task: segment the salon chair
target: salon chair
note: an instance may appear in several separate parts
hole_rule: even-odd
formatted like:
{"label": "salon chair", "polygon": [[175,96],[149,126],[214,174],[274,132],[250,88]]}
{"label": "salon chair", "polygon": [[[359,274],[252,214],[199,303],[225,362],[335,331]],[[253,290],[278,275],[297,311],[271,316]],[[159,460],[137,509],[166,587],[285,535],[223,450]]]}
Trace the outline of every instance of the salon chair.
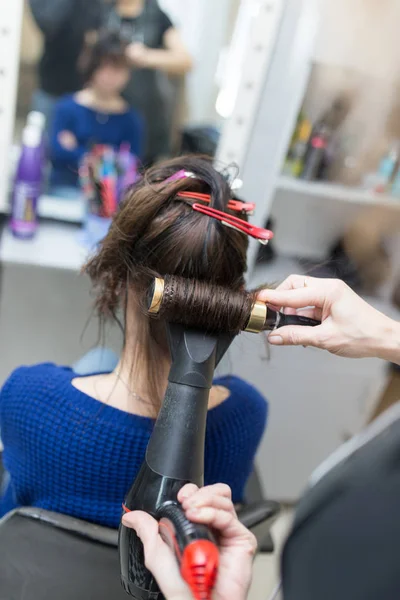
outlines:
{"label": "salon chair", "polygon": [[[0,600],[114,600],[126,600],[127,596],[120,583],[118,549],[118,534],[115,530],[85,522],[72,517],[35,508],[20,508],[5,516],[0,522]],[[271,550],[268,539],[271,526],[279,512],[279,505],[275,502],[263,500],[244,505],[238,512],[240,520],[256,535],[261,551],[265,548]],[[257,495],[258,478],[254,475],[249,485],[250,492]]]}

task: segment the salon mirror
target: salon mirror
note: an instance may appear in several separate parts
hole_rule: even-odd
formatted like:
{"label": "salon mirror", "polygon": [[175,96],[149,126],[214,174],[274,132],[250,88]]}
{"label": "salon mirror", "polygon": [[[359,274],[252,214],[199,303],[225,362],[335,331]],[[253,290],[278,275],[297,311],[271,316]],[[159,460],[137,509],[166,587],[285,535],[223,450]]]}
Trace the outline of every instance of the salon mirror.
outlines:
{"label": "salon mirror", "polygon": [[[107,143],[112,140],[108,134],[102,135],[101,127],[108,129],[106,109],[97,111],[97,126],[90,124],[92,132],[81,130],[90,127],[81,112],[77,117],[69,104],[64,120],[53,122],[61,99],[84,89],[89,79],[82,65],[87,48],[93,47],[106,30],[117,34],[123,43],[131,44],[128,81],[123,89],[126,102],[143,118],[144,138],[140,143],[140,160],[147,165],[166,156],[188,151],[215,155],[222,118],[226,111],[218,97],[223,83],[226,58],[241,0],[222,0],[217,3],[188,0],[70,0],[52,4],[35,0],[23,0],[23,8],[15,121],[10,159],[10,191],[15,175],[24,130],[30,111],[40,111],[46,120],[45,182],[39,212],[45,217],[78,222],[83,216],[83,198],[77,177],[69,177],[66,169],[60,179],[53,176],[63,158],[55,155],[62,148],[69,149],[83,143]],[[69,138],[65,132],[75,118],[84,120]],[[168,48],[178,56],[177,60],[172,59],[163,55],[162,50]],[[107,99],[98,98],[100,105],[108,106]],[[74,169],[78,163],[73,161],[67,168]],[[148,56],[144,53],[149,46],[152,54]],[[114,60],[106,57],[104,63]]]}

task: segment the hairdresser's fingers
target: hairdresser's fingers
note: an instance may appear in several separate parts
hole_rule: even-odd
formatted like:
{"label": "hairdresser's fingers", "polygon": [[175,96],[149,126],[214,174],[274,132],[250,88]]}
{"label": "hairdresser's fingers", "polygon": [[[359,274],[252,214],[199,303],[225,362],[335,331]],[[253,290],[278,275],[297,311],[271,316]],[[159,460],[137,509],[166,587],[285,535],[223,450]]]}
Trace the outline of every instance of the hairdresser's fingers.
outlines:
{"label": "hairdresser's fingers", "polygon": [[183,502],[183,507],[186,512],[192,509],[196,509],[204,507],[211,507],[216,509],[225,510],[225,511],[235,513],[235,508],[233,503],[231,499],[225,496],[218,494],[213,494],[210,490],[205,493],[201,493],[199,492]]}
{"label": "hairdresser's fingers", "polygon": [[295,326],[286,326],[273,331],[268,337],[269,343],[275,345],[281,345],[298,346],[296,345],[321,347],[319,332],[320,326],[315,327]]}
{"label": "hairdresser's fingers", "polygon": [[231,489],[226,484],[214,484],[216,485],[207,486],[202,488],[183,502],[183,507],[185,510],[191,507],[208,506],[214,506],[212,507],[228,510],[234,510],[232,499]]}
{"label": "hairdresser's fingers", "polygon": [[228,485],[221,483],[210,485],[199,489],[197,493],[198,496],[204,496],[208,497],[217,496],[222,496],[228,498],[230,501],[232,498],[232,494],[231,489]]}
{"label": "hairdresser's fingers", "polygon": [[297,309],[313,306],[322,308],[326,299],[326,292],[318,288],[297,288],[299,289],[287,290],[265,290],[259,293],[258,298],[263,302],[270,304]]}
{"label": "hairdresser's fingers", "polygon": [[238,519],[235,513],[230,512],[223,510],[216,509],[212,507],[204,507],[197,509],[192,509],[186,513],[187,517],[194,522],[201,523],[217,531],[221,534],[220,541],[221,545],[230,540],[239,543],[245,540],[249,545],[249,549],[255,552],[257,547],[257,543],[256,539],[253,535]]}
{"label": "hairdresser's fingers", "polygon": [[192,595],[180,575],[177,560],[167,545],[161,538],[158,531],[158,524],[151,516],[146,513],[138,511],[134,511],[125,515],[122,520],[124,526],[134,529],[142,542],[144,547],[145,559],[145,565],[149,571],[153,574],[164,596],[169,599],[181,598],[182,600],[186,600],[192,599]]}
{"label": "hairdresser's fingers", "polygon": [[282,307],[282,312],[287,315],[293,315],[297,314],[297,310],[299,309],[288,307],[284,307],[283,309]]}
{"label": "hairdresser's fingers", "polygon": [[291,314],[296,314],[302,316],[320,321],[322,320],[322,309],[318,308],[310,308],[308,309],[299,309],[297,310],[293,313]]}
{"label": "hairdresser's fingers", "polygon": [[182,503],[187,499],[188,499],[198,492],[199,490],[198,486],[194,484],[186,484],[178,493],[178,501]]}
{"label": "hairdresser's fingers", "polygon": [[316,279],[305,275],[292,274],[288,277],[280,284],[275,289],[282,291],[287,290],[291,290],[300,288],[305,287],[311,287],[315,286]]}

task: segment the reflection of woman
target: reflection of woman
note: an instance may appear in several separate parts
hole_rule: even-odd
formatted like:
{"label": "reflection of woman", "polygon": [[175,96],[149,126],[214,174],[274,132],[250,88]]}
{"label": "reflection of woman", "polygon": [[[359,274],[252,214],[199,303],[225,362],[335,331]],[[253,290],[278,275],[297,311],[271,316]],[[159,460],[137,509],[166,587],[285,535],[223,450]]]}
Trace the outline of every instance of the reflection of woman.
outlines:
{"label": "reflection of woman", "polygon": [[[130,108],[120,94],[129,79],[129,66],[124,44],[115,35],[105,35],[88,51],[84,65],[85,88],[74,95],[64,97],[56,106],[50,146],[53,169],[51,176],[51,183],[54,188],[74,187],[78,185],[78,172],[80,160],[93,144],[104,144],[119,149],[123,143],[127,143],[134,154],[141,157],[143,137],[143,124],[140,115]],[[57,195],[65,195],[65,189],[52,190]]]}
{"label": "reflection of woman", "polygon": [[167,76],[182,76],[191,69],[191,59],[178,32],[167,15],[160,8],[156,0],[117,0],[114,6],[109,12],[106,22],[106,27],[118,31],[125,41],[130,42],[127,53],[134,71],[124,95],[127,101],[145,117],[147,136],[145,155],[147,163],[169,154],[169,146],[171,114],[170,100],[171,92]]}
{"label": "reflection of woman", "polygon": [[[48,364],[18,368],[6,382],[0,395],[0,427],[4,450],[4,463],[10,478],[5,497],[0,500],[0,515],[19,505],[29,505],[64,513],[117,528],[121,515],[121,503],[141,465],[161,399],[165,391],[170,364],[164,322],[149,320],[142,307],[152,274],[173,274],[208,281],[228,288],[239,289],[243,286],[246,263],[247,237],[195,211],[188,204],[177,200],[176,194],[183,189],[211,193],[214,203],[223,209],[230,197],[229,184],[207,161],[181,157],[152,170],[127,195],[98,254],[90,261],[87,270],[96,288],[97,296],[96,305],[102,317],[125,315],[123,352],[120,362],[113,372],[80,377],[70,369]],[[205,480],[209,485],[221,479],[233,489],[233,501],[240,503],[243,499],[246,481],[252,470],[254,457],[265,427],[267,407],[264,399],[254,388],[239,378],[232,376],[217,380],[211,391],[206,435]],[[199,179],[190,178],[165,184],[165,180],[182,169],[195,173]]]}

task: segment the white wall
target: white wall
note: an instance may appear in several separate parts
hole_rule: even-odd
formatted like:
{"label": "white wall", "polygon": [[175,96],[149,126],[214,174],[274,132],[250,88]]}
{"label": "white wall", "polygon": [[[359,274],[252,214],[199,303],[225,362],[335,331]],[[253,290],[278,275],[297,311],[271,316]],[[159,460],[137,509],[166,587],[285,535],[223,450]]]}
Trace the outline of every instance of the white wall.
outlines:
{"label": "white wall", "polygon": [[215,104],[217,92],[215,78],[220,52],[226,41],[227,33],[230,29],[232,6],[237,5],[237,0],[179,0],[159,0],[160,5],[169,13],[174,21],[179,27],[183,37],[194,59],[195,64],[193,71],[187,78],[188,119],[192,122],[215,122],[217,117],[215,110]]}
{"label": "white wall", "polygon": [[381,77],[391,77],[400,73],[400,63],[398,55],[398,36],[400,17],[400,2],[396,0],[320,0],[321,12],[321,17],[315,52],[315,60],[326,64],[353,68],[372,76]]}

